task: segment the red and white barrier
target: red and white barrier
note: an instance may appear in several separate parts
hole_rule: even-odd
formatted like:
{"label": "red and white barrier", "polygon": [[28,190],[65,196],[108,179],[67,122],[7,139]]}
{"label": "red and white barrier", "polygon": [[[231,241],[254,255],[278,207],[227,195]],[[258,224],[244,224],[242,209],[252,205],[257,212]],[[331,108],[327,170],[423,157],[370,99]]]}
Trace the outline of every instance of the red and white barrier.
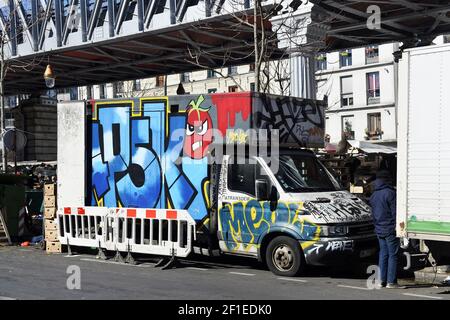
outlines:
{"label": "red and white barrier", "polygon": [[91,247],[98,247],[103,242],[104,224],[105,218],[108,214],[110,210],[108,208],[100,207],[66,207],[58,209],[57,214],[58,233],[61,244]]}
{"label": "red and white barrier", "polygon": [[58,208],[59,236],[61,243],[76,246],[100,247],[109,250],[136,253],[185,257],[191,252],[192,244],[192,234],[195,238],[195,222],[186,210],[126,208],[83,207],[72,208]]}
{"label": "red and white barrier", "polygon": [[126,251],[170,256],[172,253],[176,256],[185,257],[190,253],[192,240],[191,237],[194,234],[195,222],[186,210],[145,209],[135,208],[116,208],[116,228],[117,232],[116,241],[107,244],[107,250],[116,250],[110,246],[115,246],[120,251]]}

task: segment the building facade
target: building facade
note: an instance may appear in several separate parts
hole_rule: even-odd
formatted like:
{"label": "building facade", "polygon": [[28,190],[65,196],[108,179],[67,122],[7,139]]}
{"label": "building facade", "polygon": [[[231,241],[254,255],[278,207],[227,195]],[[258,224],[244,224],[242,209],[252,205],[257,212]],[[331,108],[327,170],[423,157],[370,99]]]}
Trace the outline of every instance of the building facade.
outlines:
{"label": "building facade", "polygon": [[[135,80],[118,83],[96,85],[89,87],[80,87],[78,90],[78,99],[105,99],[136,96],[149,96],[176,95],[181,82],[185,94],[194,93],[218,93],[244,91],[254,91],[255,75],[251,64],[220,69],[213,70],[205,70],[179,74],[168,75],[167,78],[163,76],[145,79]],[[71,94],[65,93],[64,99]],[[59,97],[63,98],[61,94]]]}
{"label": "building facade", "polygon": [[396,68],[393,53],[398,50],[398,43],[352,49],[316,56],[317,99],[322,99],[327,95],[328,105],[326,116],[326,131],[329,136],[330,142],[339,142],[344,136],[348,139],[365,140],[373,142],[396,142]]}
{"label": "building facade", "polygon": [[[330,143],[337,143],[344,137],[349,140],[364,140],[372,142],[395,145],[397,137],[396,128],[397,118],[396,107],[397,67],[392,54],[399,50],[399,43],[390,43],[377,46],[372,46],[322,54],[315,56],[317,99],[327,99],[328,105],[326,112],[326,133]],[[185,93],[219,93],[241,91],[253,91],[255,87],[255,74],[253,65],[244,65],[219,69],[198,71],[181,74],[176,74],[146,79],[99,85],[69,89],[58,98],[69,99],[100,99],[133,96],[148,96],[175,95],[181,83]],[[275,64],[263,69],[270,77],[270,85],[265,91],[275,94],[290,95],[292,91],[289,81],[289,60],[287,59],[281,64]],[[450,36],[439,36],[433,43],[438,44],[450,41]]]}
{"label": "building facade", "polygon": [[[340,142],[344,133],[347,139],[368,140],[375,142],[396,142],[396,106],[395,88],[396,68],[392,53],[398,50],[398,44],[393,43],[330,53],[316,56],[317,99],[328,98],[328,107],[326,115],[326,132],[332,143]],[[181,83],[185,93],[216,93],[243,91],[252,91],[255,87],[255,74],[252,65],[241,66],[218,69],[214,72],[210,70],[206,70],[180,74],[168,75],[166,80],[164,76],[153,78],[79,88],[76,99],[98,99],[133,96],[148,96],[175,95]],[[268,91],[273,94],[290,94],[289,82],[285,75],[277,77],[276,67],[272,66],[269,70],[272,82]],[[74,90],[65,93],[65,98],[74,98]],[[283,68],[289,71],[289,66]]]}

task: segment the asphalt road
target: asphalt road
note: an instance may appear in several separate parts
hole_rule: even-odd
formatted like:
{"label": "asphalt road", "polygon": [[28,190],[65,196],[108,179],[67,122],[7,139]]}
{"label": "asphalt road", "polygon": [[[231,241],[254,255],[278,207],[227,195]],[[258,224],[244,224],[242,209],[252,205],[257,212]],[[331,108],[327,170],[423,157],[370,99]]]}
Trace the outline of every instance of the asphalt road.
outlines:
{"label": "asphalt road", "polygon": [[[251,259],[233,258],[207,258],[192,260],[182,260],[179,267],[169,270],[165,270],[155,267],[156,260],[147,260],[138,265],[121,264],[110,260],[97,260],[94,255],[85,254],[70,256],[63,254],[48,255],[43,251],[34,248],[0,247],[0,300],[11,299],[189,299],[298,299],[302,300],[313,299],[364,299],[387,300],[405,299],[450,300],[450,287],[418,286],[409,280],[401,279],[408,288],[391,290],[385,289],[369,289],[366,284],[368,275],[365,274],[366,266],[347,266],[347,270],[332,268],[312,268],[304,276],[296,278],[283,278],[275,276]],[[68,290],[67,285],[69,266],[79,266],[81,289]]]}

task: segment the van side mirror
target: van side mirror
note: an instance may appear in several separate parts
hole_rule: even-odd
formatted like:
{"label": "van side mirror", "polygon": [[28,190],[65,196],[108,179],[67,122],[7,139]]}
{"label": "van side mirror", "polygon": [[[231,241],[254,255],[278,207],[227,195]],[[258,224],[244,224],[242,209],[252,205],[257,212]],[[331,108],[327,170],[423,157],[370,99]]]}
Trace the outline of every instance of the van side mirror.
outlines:
{"label": "van side mirror", "polygon": [[278,201],[280,197],[280,195],[278,191],[275,186],[272,186],[271,191],[269,196],[270,200],[270,209],[271,211],[275,211],[278,205]]}
{"label": "van side mirror", "polygon": [[263,179],[257,179],[256,182],[256,197],[258,201],[265,201],[269,200],[270,196],[268,186],[267,181]]}

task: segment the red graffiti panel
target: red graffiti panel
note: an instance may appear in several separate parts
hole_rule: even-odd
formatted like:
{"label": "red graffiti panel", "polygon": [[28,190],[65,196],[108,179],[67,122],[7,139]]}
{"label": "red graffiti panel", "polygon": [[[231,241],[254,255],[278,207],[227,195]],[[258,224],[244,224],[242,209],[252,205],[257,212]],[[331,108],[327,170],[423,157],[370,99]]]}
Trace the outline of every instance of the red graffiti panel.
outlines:
{"label": "red graffiti panel", "polygon": [[216,107],[217,113],[217,120],[218,128],[221,132],[224,137],[228,128],[233,128],[236,124],[237,115],[240,114],[241,118],[244,122],[248,120],[251,112],[251,94],[247,92],[248,93],[236,93],[212,94],[211,98],[213,102]]}

